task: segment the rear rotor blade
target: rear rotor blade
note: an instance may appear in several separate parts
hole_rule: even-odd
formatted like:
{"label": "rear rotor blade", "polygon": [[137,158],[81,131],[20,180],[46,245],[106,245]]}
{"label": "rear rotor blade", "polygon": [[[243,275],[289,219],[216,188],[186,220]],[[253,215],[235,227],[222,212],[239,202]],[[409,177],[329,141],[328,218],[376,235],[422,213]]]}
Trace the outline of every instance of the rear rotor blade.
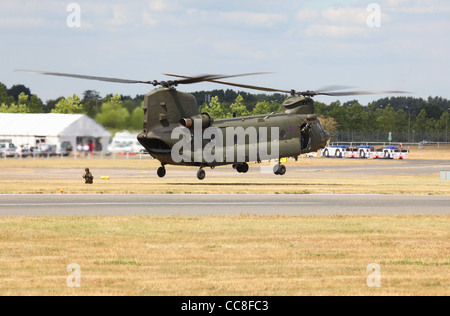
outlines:
{"label": "rear rotor blade", "polygon": [[256,73],[251,73],[232,75],[201,75],[197,77],[184,76],[180,75],[172,74],[165,74],[163,75],[170,76],[180,78],[191,79],[200,78],[204,78],[205,81],[208,81],[220,79],[231,78],[247,76],[270,74],[269,72],[260,72]]}
{"label": "rear rotor blade", "polygon": [[246,76],[265,74],[269,74],[268,73],[264,73],[260,72],[262,73],[252,73],[233,75],[201,75],[194,77],[184,76],[172,74],[164,74],[164,75],[181,78],[185,78],[184,80],[170,81],[177,85],[180,84],[189,84],[202,82],[215,80],[218,79],[230,78]]}
{"label": "rear rotor blade", "polygon": [[214,80],[210,80],[210,82],[212,82],[220,84],[232,86],[249,89],[262,91],[269,92],[274,92],[283,93],[292,94],[293,91],[283,90],[276,89],[250,85],[238,84],[220,81]]}
{"label": "rear rotor blade", "polygon": [[315,90],[315,91],[320,93],[321,92],[326,92],[331,91],[342,90],[354,88],[356,87],[349,86],[333,85],[334,86],[330,86],[324,87],[320,89]]}
{"label": "rear rotor blade", "polygon": [[349,92],[320,92],[315,95],[335,96],[344,96],[363,95],[374,95],[393,94],[403,94],[408,93],[410,92],[400,91],[353,91]]}

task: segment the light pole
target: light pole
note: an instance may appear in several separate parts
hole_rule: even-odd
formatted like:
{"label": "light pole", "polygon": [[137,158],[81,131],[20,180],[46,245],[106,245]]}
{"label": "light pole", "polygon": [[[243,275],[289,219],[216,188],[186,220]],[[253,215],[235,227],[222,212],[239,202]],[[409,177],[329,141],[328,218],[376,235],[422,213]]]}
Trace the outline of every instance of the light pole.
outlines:
{"label": "light pole", "polygon": [[410,142],[410,133],[411,117],[411,112],[409,106],[405,107],[408,109],[409,114],[408,129],[408,145]]}
{"label": "light pole", "polygon": [[447,110],[446,123],[446,143],[448,143],[448,121],[450,106]]}

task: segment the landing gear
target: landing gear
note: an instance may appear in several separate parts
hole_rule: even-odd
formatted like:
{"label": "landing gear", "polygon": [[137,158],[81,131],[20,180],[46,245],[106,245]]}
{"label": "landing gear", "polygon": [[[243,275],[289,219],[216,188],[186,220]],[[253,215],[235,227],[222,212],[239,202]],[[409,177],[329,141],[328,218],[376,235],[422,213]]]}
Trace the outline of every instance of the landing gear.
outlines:
{"label": "landing gear", "polygon": [[159,169],[158,167],[157,174],[160,178],[164,178],[166,174],[166,170],[164,166],[161,166]]}
{"label": "landing gear", "polygon": [[204,180],[206,176],[206,175],[205,171],[201,168],[200,168],[197,173],[197,178],[200,180]]}
{"label": "landing gear", "polygon": [[244,174],[248,172],[249,170],[249,165],[246,163],[241,163],[239,164],[235,164],[234,163],[233,168],[236,170],[240,173],[244,173]]}
{"label": "landing gear", "polygon": [[274,174],[277,175],[283,176],[285,175],[287,170],[285,166],[280,164],[276,165],[275,164],[274,170]]}

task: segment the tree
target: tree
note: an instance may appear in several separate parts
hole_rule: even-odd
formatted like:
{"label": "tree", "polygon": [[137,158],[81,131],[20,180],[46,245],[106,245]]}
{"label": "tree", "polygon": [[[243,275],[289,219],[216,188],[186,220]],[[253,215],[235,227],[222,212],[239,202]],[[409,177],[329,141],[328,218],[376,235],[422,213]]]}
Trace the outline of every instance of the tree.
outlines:
{"label": "tree", "polygon": [[43,111],[46,113],[51,113],[52,110],[55,109],[56,104],[61,101],[65,97],[60,97],[56,99],[47,100],[45,105],[43,105]]}
{"label": "tree", "polygon": [[83,106],[79,97],[75,94],[72,96],[67,97],[69,98],[64,98],[59,101],[55,106],[55,108],[50,112],[52,113],[69,114],[82,114],[84,113]]}
{"label": "tree", "polygon": [[421,108],[422,111],[422,109],[426,111],[428,119],[429,118],[433,118],[437,120],[440,118],[444,111],[444,110],[437,105],[436,104],[432,104],[424,103]]}
{"label": "tree", "polygon": [[30,113],[42,113],[44,112],[43,108],[43,104],[41,100],[35,95],[32,95],[29,100],[28,107]]}
{"label": "tree", "polygon": [[226,117],[226,111],[222,103],[220,102],[219,101],[219,96],[218,98],[217,96],[212,98],[210,104],[205,103],[199,108],[199,112],[201,113],[206,112],[210,114],[213,118],[217,119],[221,119]]}
{"label": "tree", "polygon": [[28,98],[29,98],[27,94],[23,92],[18,96],[18,105],[26,105],[28,102]]}
{"label": "tree", "polygon": [[367,122],[368,116],[366,111],[358,102],[354,102],[351,106],[347,107],[348,116],[349,118],[349,122],[348,122],[351,127],[352,130],[356,130],[359,131],[364,130],[365,127]]}
{"label": "tree", "polygon": [[272,113],[272,110],[271,105],[269,102],[265,101],[261,101],[259,102],[258,102],[253,110],[252,114],[255,115],[259,115]]}
{"label": "tree", "polygon": [[26,95],[31,95],[31,93],[30,89],[23,85],[15,85],[9,89],[8,90],[8,95],[13,97],[16,103],[17,102],[19,101],[19,96],[23,93]]}
{"label": "tree", "polygon": [[131,115],[130,122],[130,128],[133,130],[141,130],[143,127],[144,114],[143,105],[143,101],[141,107],[138,107],[134,109]]}
{"label": "tree", "polygon": [[320,116],[319,119],[323,128],[328,132],[331,137],[332,138],[336,137],[338,133],[338,127],[339,127],[336,121],[332,118],[325,118],[324,116]]}
{"label": "tree", "polygon": [[125,129],[128,127],[128,123],[130,116],[130,114],[127,109],[122,106],[121,96],[117,94],[112,97],[110,97],[108,101],[102,104],[101,110],[99,114],[97,114],[96,119],[98,123],[111,130],[115,130],[116,131]]}
{"label": "tree", "polygon": [[246,116],[250,115],[250,113],[247,109],[243,102],[243,97],[240,95],[238,95],[238,96],[233,104],[230,105],[230,112],[231,110],[230,116],[238,116],[236,117]]}
{"label": "tree", "polygon": [[23,113],[21,114],[29,113],[29,111],[26,106],[25,104],[17,104],[17,105],[13,103],[9,108],[8,107],[7,113]]}
{"label": "tree", "polygon": [[444,132],[447,130],[448,132],[449,122],[449,112],[444,112],[440,118],[438,122],[437,120],[436,129],[439,131]]}
{"label": "tree", "polygon": [[414,129],[419,132],[425,132],[427,129],[427,114],[425,109],[422,109],[418,116],[417,115],[416,121],[414,125]]}
{"label": "tree", "polygon": [[10,96],[8,96],[8,92],[7,88],[4,84],[0,83],[0,104],[8,106],[14,103],[14,98]]}
{"label": "tree", "polygon": [[433,132],[437,130],[437,121],[433,118],[428,118],[426,122],[426,131],[429,132]]}
{"label": "tree", "polygon": [[389,103],[389,105],[384,109],[380,109],[377,121],[380,131],[391,132],[396,130],[395,112]]}
{"label": "tree", "polygon": [[349,130],[352,128],[351,127],[349,123],[349,116],[347,111],[346,108],[342,107],[340,101],[338,101],[331,103],[330,106],[329,116],[333,118],[340,127],[341,130]]}
{"label": "tree", "polygon": [[395,121],[396,131],[408,131],[408,115],[404,110],[400,110],[395,113]]}
{"label": "tree", "polygon": [[316,101],[314,101],[314,105],[315,111],[317,115],[328,116],[328,105],[327,105],[324,103]]}
{"label": "tree", "polygon": [[25,94],[21,94],[19,97],[21,102],[18,104],[13,103],[9,105],[2,103],[0,107],[0,113],[29,113],[29,110],[26,105],[28,98]]}
{"label": "tree", "polygon": [[93,118],[96,116],[100,109],[101,105],[101,98],[100,93],[94,90],[88,90],[83,93],[83,99],[82,101],[84,113]]}

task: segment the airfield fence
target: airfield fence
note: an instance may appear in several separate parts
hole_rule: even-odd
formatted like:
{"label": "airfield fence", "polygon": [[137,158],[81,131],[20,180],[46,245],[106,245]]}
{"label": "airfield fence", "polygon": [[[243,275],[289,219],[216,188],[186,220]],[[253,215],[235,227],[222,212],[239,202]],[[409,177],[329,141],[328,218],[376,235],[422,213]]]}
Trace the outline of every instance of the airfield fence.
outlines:
{"label": "airfield fence", "polygon": [[433,143],[437,144],[442,143],[449,143],[450,139],[450,133],[442,132],[428,132],[406,131],[395,131],[391,132],[392,139],[389,141],[389,132],[381,131],[355,131],[351,130],[345,131],[340,130],[335,137],[332,138],[331,142],[334,143],[404,143],[412,144],[427,143]]}
{"label": "airfield fence", "polygon": [[110,160],[117,159],[155,159],[148,154],[142,153],[124,153],[110,154],[106,154],[99,152],[91,153],[78,153],[66,155],[52,154],[46,155],[48,154],[42,154],[38,153],[34,154],[28,154],[23,156],[18,154],[14,157],[8,157],[4,155],[1,159],[25,159],[23,160],[32,159],[92,159],[112,159]]}

